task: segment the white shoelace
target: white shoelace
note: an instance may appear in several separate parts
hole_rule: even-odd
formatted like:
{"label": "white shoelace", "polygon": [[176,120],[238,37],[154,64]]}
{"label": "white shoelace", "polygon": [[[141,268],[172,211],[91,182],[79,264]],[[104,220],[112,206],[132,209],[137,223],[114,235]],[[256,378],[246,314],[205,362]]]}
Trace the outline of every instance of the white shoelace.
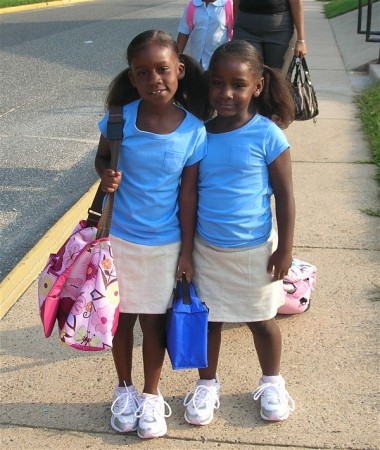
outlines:
{"label": "white shoelace", "polygon": [[[269,383],[265,383],[256,388],[252,393],[254,401],[258,400],[265,391],[269,402],[279,403],[280,399],[280,395],[279,390],[276,384]],[[287,390],[283,388],[285,396],[288,401],[290,411],[294,411],[295,407],[295,402],[290,396]]]}
{"label": "white shoelace", "polygon": [[[135,413],[135,416],[138,418],[142,417],[144,414],[150,418],[154,418],[154,413],[157,412],[160,416],[165,417],[170,417],[172,413],[171,407],[166,401],[162,399],[164,407],[163,412],[160,407],[162,402],[156,397],[146,397],[142,398],[140,404]],[[165,409],[167,409],[168,413],[165,413]]]}
{"label": "white shoelace", "polygon": [[[126,411],[129,406],[132,410],[136,410],[138,407],[138,401],[136,397],[136,393],[134,393],[128,390],[126,385],[125,384],[125,389],[126,391],[120,394],[113,402],[111,406],[111,413],[115,415],[121,415]],[[120,401],[124,401],[124,404],[121,409],[116,412],[116,406]]]}
{"label": "white shoelace", "polygon": [[200,408],[204,405],[211,404],[213,403],[213,408],[218,409],[220,405],[219,399],[217,395],[213,396],[209,387],[204,385],[198,385],[193,392],[189,392],[185,398],[183,402],[184,406],[188,406],[192,402],[194,409],[198,413]]}

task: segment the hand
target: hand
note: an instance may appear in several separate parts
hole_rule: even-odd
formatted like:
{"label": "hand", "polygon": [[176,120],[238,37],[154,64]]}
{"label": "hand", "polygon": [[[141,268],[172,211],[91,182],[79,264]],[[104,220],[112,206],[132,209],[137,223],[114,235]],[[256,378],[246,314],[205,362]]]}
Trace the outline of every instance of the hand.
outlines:
{"label": "hand", "polygon": [[306,44],[307,43],[303,42],[296,41],[294,51],[294,55],[300,58],[303,58],[307,53],[307,49]]}
{"label": "hand", "polygon": [[106,169],[103,174],[101,182],[101,188],[104,192],[108,193],[112,193],[116,191],[118,188],[121,181],[121,175],[122,177],[121,171],[115,171],[111,169]]}
{"label": "hand", "polygon": [[190,283],[194,275],[194,268],[193,261],[191,256],[187,257],[181,254],[179,258],[176,278],[178,279],[176,280],[181,280],[184,273],[185,274],[187,281]]}
{"label": "hand", "polygon": [[287,274],[292,262],[292,255],[287,253],[283,253],[277,250],[270,256],[267,267],[267,272],[272,275],[272,281],[282,280]]}

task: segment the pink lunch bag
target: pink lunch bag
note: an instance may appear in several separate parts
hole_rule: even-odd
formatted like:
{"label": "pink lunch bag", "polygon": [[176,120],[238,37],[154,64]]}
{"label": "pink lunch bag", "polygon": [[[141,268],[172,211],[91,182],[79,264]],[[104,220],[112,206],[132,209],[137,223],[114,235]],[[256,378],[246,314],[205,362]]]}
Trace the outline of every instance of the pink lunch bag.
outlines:
{"label": "pink lunch bag", "polygon": [[278,314],[298,314],[306,311],[310,306],[310,297],[316,281],[316,276],[317,270],[315,266],[311,264],[298,259],[293,258],[292,264],[287,274],[283,280],[283,284],[285,296],[285,302],[278,310]]}

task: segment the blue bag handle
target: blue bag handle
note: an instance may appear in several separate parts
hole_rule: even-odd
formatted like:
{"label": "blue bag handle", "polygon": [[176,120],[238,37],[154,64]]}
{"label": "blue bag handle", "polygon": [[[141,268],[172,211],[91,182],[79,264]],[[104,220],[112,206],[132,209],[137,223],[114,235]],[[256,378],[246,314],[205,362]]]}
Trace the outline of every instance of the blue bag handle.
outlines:
{"label": "blue bag handle", "polygon": [[183,300],[183,304],[190,305],[192,304],[192,301],[190,293],[190,287],[185,275],[186,274],[182,274],[182,279],[177,281],[177,283],[175,291],[175,296],[174,296],[176,301],[180,299],[182,295]]}

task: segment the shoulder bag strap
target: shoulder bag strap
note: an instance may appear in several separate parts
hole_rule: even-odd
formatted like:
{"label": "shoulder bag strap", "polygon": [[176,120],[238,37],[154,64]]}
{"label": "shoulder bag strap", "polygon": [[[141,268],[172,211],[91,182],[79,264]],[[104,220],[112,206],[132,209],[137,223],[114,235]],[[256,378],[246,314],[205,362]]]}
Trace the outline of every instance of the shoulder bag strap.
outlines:
{"label": "shoulder bag strap", "polygon": [[[110,145],[111,153],[110,168],[116,171],[117,169],[121,143],[123,136],[123,128],[124,124],[123,119],[123,106],[112,106],[109,111],[109,118],[107,124],[107,139]],[[114,193],[107,194],[107,196],[99,222],[97,234],[96,238],[98,239],[109,235],[112,217],[114,201]]]}

